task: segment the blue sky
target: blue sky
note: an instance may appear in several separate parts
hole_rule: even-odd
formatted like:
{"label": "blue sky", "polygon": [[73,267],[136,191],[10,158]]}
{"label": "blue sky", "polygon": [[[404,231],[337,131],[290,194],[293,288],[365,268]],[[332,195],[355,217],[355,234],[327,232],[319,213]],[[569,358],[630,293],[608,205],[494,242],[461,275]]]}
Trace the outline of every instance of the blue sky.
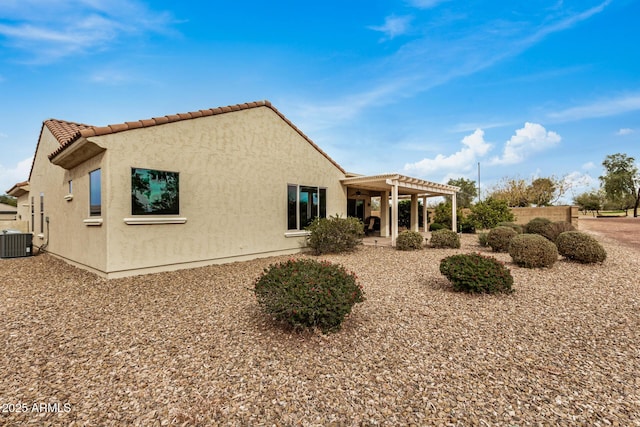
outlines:
{"label": "blue sky", "polygon": [[0,0],[0,193],[27,178],[42,122],[49,117],[99,126],[232,104],[267,99],[348,171],[365,174],[397,172],[438,182],[460,177],[476,180],[480,162],[482,192],[505,178],[527,179],[554,176],[573,184],[566,198],[597,185],[604,156],[621,151],[640,160],[640,14],[640,0],[583,0],[477,1],[437,0],[278,2],[95,0]]}

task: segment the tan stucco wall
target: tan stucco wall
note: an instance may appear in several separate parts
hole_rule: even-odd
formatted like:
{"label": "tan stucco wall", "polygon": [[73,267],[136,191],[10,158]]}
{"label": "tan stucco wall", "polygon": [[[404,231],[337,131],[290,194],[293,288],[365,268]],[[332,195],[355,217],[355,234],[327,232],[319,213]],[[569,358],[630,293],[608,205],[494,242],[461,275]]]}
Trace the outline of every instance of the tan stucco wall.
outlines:
{"label": "tan stucco wall", "polygon": [[[287,237],[287,184],[313,185],[327,188],[327,215],[346,214],[346,196],[339,179],[344,177],[342,172],[268,107],[261,107],[241,111],[117,133],[89,139],[105,148],[102,173],[103,193],[103,225],[96,230],[104,234],[99,242],[106,244],[107,254],[103,271],[112,277],[244,259],[299,251],[304,243],[304,237]],[[126,225],[124,218],[131,218],[131,167],[179,172],[180,217],[187,218],[185,224]],[[77,188],[79,194],[89,190]],[[79,216],[71,221],[82,221]]]}
{"label": "tan stucco wall", "polygon": [[[33,245],[39,247],[46,245],[46,251],[96,272],[106,271],[106,230],[101,227],[91,227],[84,224],[83,220],[89,218],[89,172],[102,166],[103,153],[70,170],[51,164],[47,156],[60,146],[48,129],[44,127],[41,136],[29,182],[30,194],[23,203],[29,205],[33,196],[35,205]],[[49,217],[49,229],[45,219],[41,232],[40,193],[44,193],[44,218]],[[69,202],[63,197],[68,194],[68,180],[73,180],[73,199]],[[26,220],[31,221],[30,207],[26,207]]]}
{"label": "tan stucco wall", "polygon": [[0,230],[16,230],[20,231],[24,233],[29,233],[29,225],[27,221],[11,220],[0,220]]}

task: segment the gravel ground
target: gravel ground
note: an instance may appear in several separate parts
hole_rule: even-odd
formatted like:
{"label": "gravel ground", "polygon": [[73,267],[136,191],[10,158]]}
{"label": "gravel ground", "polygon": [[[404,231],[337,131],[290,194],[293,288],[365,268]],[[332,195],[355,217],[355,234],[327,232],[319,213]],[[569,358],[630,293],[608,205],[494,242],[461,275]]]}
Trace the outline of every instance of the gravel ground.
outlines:
{"label": "gravel ground", "polygon": [[601,265],[581,265],[559,260],[551,269],[529,270],[514,266],[507,254],[496,254],[513,272],[516,292],[510,295],[472,296],[453,292],[445,278],[438,273],[439,259],[455,253],[486,250],[476,245],[477,237],[464,235],[462,249],[403,252],[383,247],[363,247],[353,254],[322,257],[356,271],[368,301],[357,305],[339,333],[327,335],[319,333],[293,334],[278,327],[260,313],[250,287],[263,268],[283,257],[107,281],[46,255],[22,259],[0,260],[0,346],[0,411],[0,425],[72,425],[111,426],[134,425],[449,425],[453,426],[604,425],[640,426],[640,253],[601,238],[610,257]]}

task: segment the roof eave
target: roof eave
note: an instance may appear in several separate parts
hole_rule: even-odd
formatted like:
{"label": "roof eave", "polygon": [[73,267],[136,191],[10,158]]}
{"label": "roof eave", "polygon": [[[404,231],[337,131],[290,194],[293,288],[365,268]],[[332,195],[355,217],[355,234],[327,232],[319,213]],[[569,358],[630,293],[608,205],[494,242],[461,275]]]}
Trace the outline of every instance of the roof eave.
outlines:
{"label": "roof eave", "polygon": [[81,136],[80,138],[67,145],[64,150],[60,150],[53,153],[49,156],[49,159],[52,164],[56,165],[68,170],[105,151],[106,149],[91,141]]}

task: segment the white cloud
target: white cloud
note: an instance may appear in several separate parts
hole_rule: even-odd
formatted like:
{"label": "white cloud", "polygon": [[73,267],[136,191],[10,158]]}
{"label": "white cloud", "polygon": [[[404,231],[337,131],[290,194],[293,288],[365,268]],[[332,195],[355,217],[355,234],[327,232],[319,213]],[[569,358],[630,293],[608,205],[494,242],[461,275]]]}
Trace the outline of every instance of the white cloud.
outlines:
{"label": "white cloud", "polygon": [[168,14],[155,12],[137,0],[116,0],[108,2],[99,0],[54,0],[45,2],[40,0],[24,0],[20,2],[9,2],[0,12],[0,20],[5,21],[0,26],[0,36],[7,39],[6,45],[28,54],[30,62],[41,63],[51,62],[70,55],[104,49],[115,41],[127,36],[137,36],[146,32],[165,33],[174,21]]}
{"label": "white cloud", "polygon": [[385,23],[381,26],[369,26],[368,28],[372,30],[381,32],[385,34],[387,39],[392,39],[397,36],[405,34],[409,30],[412,17],[408,16],[403,16],[397,17],[392,15],[385,18]]}
{"label": "white cloud", "polygon": [[597,166],[592,162],[588,162],[582,165],[582,169],[586,170],[590,170],[595,168]]}
{"label": "white cloud", "polygon": [[568,191],[563,196],[558,202],[560,204],[572,204],[574,198],[580,194],[590,191],[599,187],[599,183],[598,179],[579,171],[573,171],[562,178],[564,188]]}
{"label": "white cloud", "polygon": [[616,134],[616,135],[623,136],[631,134],[635,132],[634,129],[628,128],[621,128]]}
{"label": "white cloud", "polygon": [[464,137],[461,141],[463,147],[457,152],[447,156],[439,154],[433,159],[426,158],[414,163],[406,164],[403,169],[423,176],[441,172],[450,173],[457,173],[457,176],[476,167],[477,159],[486,154],[491,149],[491,144],[484,141],[484,131],[480,129],[476,129],[472,134]]}
{"label": "white cloud", "polygon": [[411,6],[420,9],[427,9],[435,7],[440,4],[451,0],[407,0],[407,3]]}
{"label": "white cloud", "polygon": [[[539,22],[533,17],[529,20],[516,19],[510,20],[496,19],[462,28],[444,22],[436,31],[424,31],[422,36],[414,38],[405,43],[392,55],[368,64],[362,70],[361,75],[370,77],[365,85],[353,86],[340,94],[327,97],[326,105],[321,108],[326,123],[339,123],[369,108],[392,103],[424,92],[460,77],[471,75],[494,65],[505,59],[515,56],[538,43],[551,34],[564,31],[601,12],[610,2],[606,0],[596,7],[581,12],[553,13]],[[391,16],[385,24],[374,28],[385,33],[387,37],[394,37],[408,30],[409,21],[403,24],[402,18]],[[449,0],[409,0],[408,4],[417,8],[429,8]],[[418,23],[412,26],[412,31],[420,31]],[[348,117],[336,113],[347,111]],[[415,20],[419,19],[416,11]],[[313,107],[308,110],[317,110]]]}
{"label": "white cloud", "polygon": [[601,100],[588,104],[567,109],[549,114],[549,117],[558,121],[570,121],[611,116],[622,114],[629,112],[640,110],[640,94],[633,94],[605,100]]}
{"label": "white cloud", "polygon": [[526,122],[523,128],[516,130],[516,133],[506,143],[501,157],[495,157],[491,160],[491,164],[498,165],[504,165],[520,163],[529,155],[534,152],[545,150],[556,145],[561,141],[561,137],[556,132],[548,131],[540,124]]}
{"label": "white cloud", "polygon": [[12,167],[6,167],[0,164],[0,194],[3,194],[17,183],[28,180],[33,158],[30,157],[21,161],[16,165]]}

